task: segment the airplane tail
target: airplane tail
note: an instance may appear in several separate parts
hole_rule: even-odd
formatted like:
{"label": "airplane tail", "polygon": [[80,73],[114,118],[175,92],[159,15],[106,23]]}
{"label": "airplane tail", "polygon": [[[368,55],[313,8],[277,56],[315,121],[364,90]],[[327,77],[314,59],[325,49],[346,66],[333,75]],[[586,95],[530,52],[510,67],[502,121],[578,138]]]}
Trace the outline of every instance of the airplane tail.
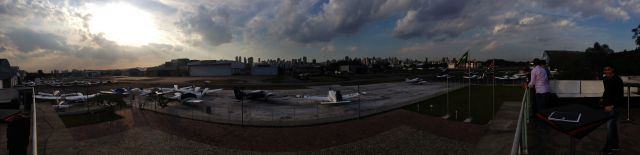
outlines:
{"label": "airplane tail", "polygon": [[238,87],[234,87],[234,94],[236,99],[241,100],[243,98],[244,94]]}
{"label": "airplane tail", "polygon": [[[198,98],[200,98],[205,95],[206,95],[207,91],[208,93],[209,88],[205,88],[198,96]],[[197,88],[199,88],[198,86]]]}
{"label": "airplane tail", "polygon": [[174,90],[177,91],[179,90],[178,85],[174,85]]}

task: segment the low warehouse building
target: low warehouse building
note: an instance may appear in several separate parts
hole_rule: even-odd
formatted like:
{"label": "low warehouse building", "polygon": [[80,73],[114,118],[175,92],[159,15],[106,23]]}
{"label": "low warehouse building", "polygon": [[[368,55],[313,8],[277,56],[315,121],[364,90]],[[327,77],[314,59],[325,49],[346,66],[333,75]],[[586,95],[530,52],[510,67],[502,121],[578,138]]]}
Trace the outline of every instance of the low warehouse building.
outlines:
{"label": "low warehouse building", "polygon": [[188,68],[190,76],[230,76],[237,73],[238,72],[240,72],[243,65],[242,63],[231,61],[225,61],[209,60],[206,60],[202,61],[192,62],[188,64]]}
{"label": "low warehouse building", "polygon": [[276,75],[278,74],[278,70],[276,66],[271,65],[267,64],[261,64],[253,66],[251,71],[251,75]]}

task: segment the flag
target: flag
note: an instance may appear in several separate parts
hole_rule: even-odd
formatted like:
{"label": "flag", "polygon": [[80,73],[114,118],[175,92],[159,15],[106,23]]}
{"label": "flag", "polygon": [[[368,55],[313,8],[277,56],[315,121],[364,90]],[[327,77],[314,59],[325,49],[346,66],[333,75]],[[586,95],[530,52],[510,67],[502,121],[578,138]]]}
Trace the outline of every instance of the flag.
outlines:
{"label": "flag", "polygon": [[468,56],[468,52],[470,51],[468,51],[464,53],[461,57],[456,65],[457,66],[461,64],[463,64],[467,63]]}

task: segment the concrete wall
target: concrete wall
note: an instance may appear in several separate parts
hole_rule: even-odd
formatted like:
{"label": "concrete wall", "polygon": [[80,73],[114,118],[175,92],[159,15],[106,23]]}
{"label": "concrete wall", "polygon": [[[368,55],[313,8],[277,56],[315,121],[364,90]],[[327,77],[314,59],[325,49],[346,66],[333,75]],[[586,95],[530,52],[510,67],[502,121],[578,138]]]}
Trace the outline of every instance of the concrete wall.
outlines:
{"label": "concrete wall", "polygon": [[189,72],[190,76],[231,76],[232,74],[231,68],[229,64],[222,64],[218,65],[200,65],[190,66],[189,68]]}
{"label": "concrete wall", "polygon": [[[560,97],[601,97],[604,90],[604,86],[601,80],[551,80],[550,83],[552,93],[556,93]],[[632,93],[637,93],[639,88],[632,87],[630,89]],[[628,88],[624,86],[625,97],[627,94]],[[639,96],[635,94],[630,95],[633,97]]]}

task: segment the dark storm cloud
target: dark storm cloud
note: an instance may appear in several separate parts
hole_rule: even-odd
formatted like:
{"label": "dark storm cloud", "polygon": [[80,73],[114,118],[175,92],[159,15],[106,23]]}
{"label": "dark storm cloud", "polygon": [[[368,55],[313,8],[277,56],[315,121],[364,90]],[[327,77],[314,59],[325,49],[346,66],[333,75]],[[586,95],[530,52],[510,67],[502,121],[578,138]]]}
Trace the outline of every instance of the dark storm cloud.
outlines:
{"label": "dark storm cloud", "polygon": [[232,38],[232,35],[229,31],[227,26],[225,22],[228,22],[229,15],[222,12],[213,12],[204,6],[197,7],[197,12],[190,14],[186,14],[184,18],[180,20],[177,24],[180,27],[188,34],[196,34],[203,38],[200,40],[204,43],[209,44],[215,46],[225,43],[231,42]]}
{"label": "dark storm cloud", "polygon": [[47,49],[54,50],[63,51],[67,50],[66,45],[66,41],[65,37],[50,33],[44,32],[39,32],[24,28],[17,28],[19,29],[14,29],[5,34],[7,38],[14,44],[19,51],[26,52],[31,52],[37,49]]}
{"label": "dark storm cloud", "polygon": [[[278,7],[278,11],[275,16],[274,23],[269,29],[274,33],[290,40],[304,43],[323,42],[327,42],[338,36],[355,34],[368,24],[386,18],[404,8],[414,1],[406,0],[390,1],[392,0],[354,0],[306,1],[289,0],[282,2]],[[316,12],[311,12],[308,10],[315,10],[320,9]]]}

